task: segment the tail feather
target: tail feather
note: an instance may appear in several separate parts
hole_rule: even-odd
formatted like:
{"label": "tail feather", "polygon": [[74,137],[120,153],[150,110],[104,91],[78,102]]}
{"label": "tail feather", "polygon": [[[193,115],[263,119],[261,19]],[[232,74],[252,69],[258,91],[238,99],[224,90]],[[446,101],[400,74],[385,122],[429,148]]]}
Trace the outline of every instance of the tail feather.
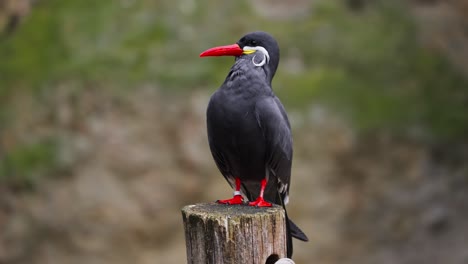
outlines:
{"label": "tail feather", "polygon": [[287,214],[287,212],[285,209],[286,223],[286,230],[287,236],[286,240],[287,244],[287,257],[291,259],[293,252],[293,248],[292,237],[293,237],[299,240],[306,242],[308,241],[308,237],[305,234],[295,223],[290,220]]}
{"label": "tail feather", "polygon": [[286,232],[287,238],[286,236],[287,250],[287,257],[291,259],[293,252],[293,244],[292,239],[293,237],[299,240],[307,242],[308,238],[302,230],[293,222],[289,219],[285,205],[283,201],[283,198],[279,192],[276,192],[276,199],[275,203],[282,206],[285,212],[286,228]]}
{"label": "tail feather", "polygon": [[[286,225],[286,236],[287,252],[287,256],[288,258],[292,258],[293,250],[292,236],[291,227],[291,223],[292,223],[289,219],[286,211],[285,209]],[[284,206],[283,207],[284,209]]]}
{"label": "tail feather", "polygon": [[305,242],[309,241],[307,236],[306,235],[296,224],[289,219],[288,219],[291,236],[297,239]]}
{"label": "tail feather", "polygon": [[286,224],[286,231],[287,235],[286,239],[287,245],[287,257],[291,259],[293,252],[293,248],[292,237],[307,242],[308,238],[302,230],[293,222],[289,219],[285,205],[282,200],[278,193],[278,195],[279,201],[283,208],[285,212]]}

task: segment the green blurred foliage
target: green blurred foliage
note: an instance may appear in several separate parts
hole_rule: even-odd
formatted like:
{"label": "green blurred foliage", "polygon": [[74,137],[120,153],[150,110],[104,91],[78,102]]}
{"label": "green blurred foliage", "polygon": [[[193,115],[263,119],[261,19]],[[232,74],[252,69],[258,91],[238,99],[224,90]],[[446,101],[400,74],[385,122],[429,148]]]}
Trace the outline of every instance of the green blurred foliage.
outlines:
{"label": "green blurred foliage", "polygon": [[347,14],[345,10],[332,21],[335,35],[329,43],[329,47],[321,52],[325,69],[321,71],[333,73],[323,81],[329,86],[320,92],[322,98],[340,108],[345,107],[358,129],[364,130],[375,129],[385,129],[397,133],[407,133],[413,129],[419,129],[418,134],[437,141],[455,138],[463,138],[468,129],[468,117],[464,114],[468,109],[468,81],[441,56],[421,48],[413,22],[402,7],[393,3],[377,2],[375,8],[355,15]]}
{"label": "green blurred foliage", "polygon": [[28,188],[32,188],[40,178],[50,174],[53,170],[57,168],[57,159],[56,155],[57,151],[57,146],[55,140],[49,139],[38,143],[21,145],[15,148],[2,159],[0,159],[0,183],[3,182],[7,183],[11,187],[21,189]]}
{"label": "green blurred foliage", "polygon": [[[71,81],[98,83],[102,89],[131,91],[137,84],[154,83],[164,91],[184,93],[192,89],[217,88],[223,80],[232,62],[230,58],[198,59],[198,53],[211,46],[234,43],[243,33],[259,29],[273,33],[280,43],[283,61],[275,78],[274,87],[281,99],[290,107],[304,108],[313,103],[320,102],[341,111],[350,118],[357,129],[364,131],[383,129],[402,134],[415,129],[432,140],[443,140],[462,137],[467,131],[468,83],[442,56],[423,49],[417,39],[414,23],[400,1],[375,1],[362,11],[351,11],[340,1],[316,1],[309,16],[286,19],[269,19],[256,15],[248,1],[182,0],[177,1],[89,0],[72,1],[42,0],[34,8],[32,13],[13,35],[0,41],[0,116],[3,121],[8,119],[8,98],[19,89],[35,94],[54,93],[57,83]],[[55,148],[19,144],[2,164],[1,177],[6,178],[5,164],[26,175],[35,168],[49,166]],[[299,57],[300,69],[290,70],[285,62],[290,57]]]}

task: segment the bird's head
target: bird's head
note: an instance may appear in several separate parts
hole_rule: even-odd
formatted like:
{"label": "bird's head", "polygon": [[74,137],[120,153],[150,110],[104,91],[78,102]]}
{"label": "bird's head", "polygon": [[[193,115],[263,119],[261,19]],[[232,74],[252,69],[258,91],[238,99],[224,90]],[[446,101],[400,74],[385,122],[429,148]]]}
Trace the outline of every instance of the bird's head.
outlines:
{"label": "bird's head", "polygon": [[277,69],[279,61],[279,47],[277,42],[272,36],[265,32],[258,31],[256,32],[248,33],[240,39],[237,43],[230,45],[214,47],[207,50],[201,53],[199,57],[214,56],[232,56],[239,57],[244,55],[248,56],[252,54],[252,58],[251,63],[257,67],[262,67],[267,71],[271,81]]}

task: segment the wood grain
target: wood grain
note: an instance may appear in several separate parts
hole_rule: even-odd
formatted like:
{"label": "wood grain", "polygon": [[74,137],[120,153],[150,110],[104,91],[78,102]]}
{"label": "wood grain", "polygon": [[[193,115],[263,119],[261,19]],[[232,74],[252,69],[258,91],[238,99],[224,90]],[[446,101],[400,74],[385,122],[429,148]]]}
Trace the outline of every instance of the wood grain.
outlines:
{"label": "wood grain", "polygon": [[236,264],[240,263],[265,264],[268,258],[268,263],[274,263],[273,259],[281,258],[286,256],[286,233],[284,209],[277,205],[267,208],[259,208],[243,205],[234,205],[230,206],[213,203],[205,203],[185,206],[182,210],[186,241],[187,257],[187,263],[192,264]]}

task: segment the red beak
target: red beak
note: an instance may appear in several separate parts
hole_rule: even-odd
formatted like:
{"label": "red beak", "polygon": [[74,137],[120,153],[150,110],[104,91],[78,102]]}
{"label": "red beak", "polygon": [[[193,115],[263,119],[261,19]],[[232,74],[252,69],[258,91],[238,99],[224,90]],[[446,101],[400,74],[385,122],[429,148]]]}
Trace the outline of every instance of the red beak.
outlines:
{"label": "red beak", "polygon": [[238,44],[234,44],[230,45],[215,47],[209,49],[205,51],[200,54],[200,57],[213,56],[239,56],[243,54],[243,51]]}

